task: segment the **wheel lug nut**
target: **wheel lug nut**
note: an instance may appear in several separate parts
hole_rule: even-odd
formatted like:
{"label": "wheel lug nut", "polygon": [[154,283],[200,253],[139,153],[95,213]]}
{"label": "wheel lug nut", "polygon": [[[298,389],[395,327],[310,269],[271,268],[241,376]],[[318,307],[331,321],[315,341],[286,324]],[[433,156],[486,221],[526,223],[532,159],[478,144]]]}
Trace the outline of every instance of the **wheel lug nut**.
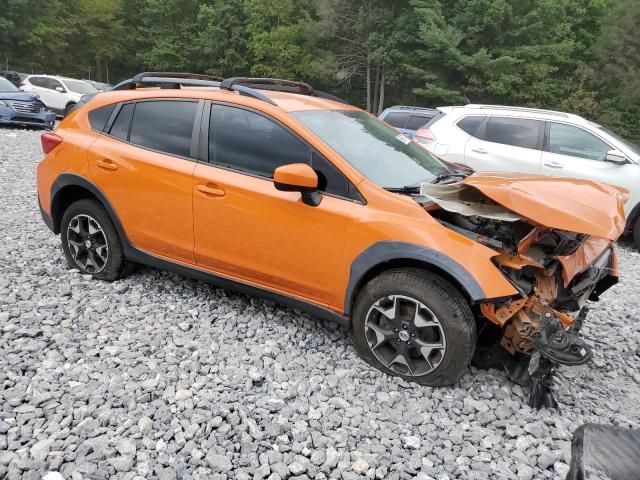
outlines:
{"label": "wheel lug nut", "polygon": [[394,328],[395,332],[396,332],[400,331],[396,328],[395,330]]}
{"label": "wheel lug nut", "polygon": [[411,336],[414,337],[415,337],[415,333],[412,333]]}

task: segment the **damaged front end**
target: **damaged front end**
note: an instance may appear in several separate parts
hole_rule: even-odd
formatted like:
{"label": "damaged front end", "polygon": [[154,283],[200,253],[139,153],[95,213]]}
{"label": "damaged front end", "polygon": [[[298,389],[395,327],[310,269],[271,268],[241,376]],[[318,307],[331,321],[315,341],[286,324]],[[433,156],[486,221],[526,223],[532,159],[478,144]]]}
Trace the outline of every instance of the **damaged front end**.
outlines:
{"label": "damaged front end", "polygon": [[[511,379],[520,383],[531,382],[530,406],[537,407],[557,407],[551,392],[551,377],[555,365],[579,365],[588,362],[592,356],[591,348],[577,335],[588,310],[587,302],[598,300],[599,295],[617,282],[617,263],[612,239],[591,234],[588,228],[583,228],[587,233],[563,230],[546,225],[495,201],[475,186],[459,182],[445,185],[422,184],[420,197],[415,197],[434,218],[444,226],[496,251],[493,261],[519,292],[517,296],[492,300],[479,305],[478,315],[489,323],[498,334],[498,343],[508,354],[498,355],[490,353],[494,363],[480,360],[480,364],[505,367]],[[478,355],[483,355],[483,348],[478,348]]]}

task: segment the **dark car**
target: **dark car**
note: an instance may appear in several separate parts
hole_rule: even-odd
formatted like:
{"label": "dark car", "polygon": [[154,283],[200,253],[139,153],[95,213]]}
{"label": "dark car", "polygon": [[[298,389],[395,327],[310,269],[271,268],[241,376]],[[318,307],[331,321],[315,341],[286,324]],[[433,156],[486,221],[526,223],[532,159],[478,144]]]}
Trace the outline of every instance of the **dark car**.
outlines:
{"label": "dark car", "polygon": [[5,70],[0,72],[0,76],[4,77],[7,79],[17,87],[21,87],[21,82],[29,75],[21,73],[14,71]]}
{"label": "dark car", "polygon": [[380,114],[379,118],[411,138],[413,138],[416,131],[430,121],[433,117],[439,113],[438,110],[432,108],[409,106],[394,106],[386,109]]}
{"label": "dark car", "polygon": [[49,129],[53,128],[56,118],[55,113],[49,111],[36,94],[20,91],[15,85],[5,78],[0,75],[0,124],[23,125],[44,127]]}

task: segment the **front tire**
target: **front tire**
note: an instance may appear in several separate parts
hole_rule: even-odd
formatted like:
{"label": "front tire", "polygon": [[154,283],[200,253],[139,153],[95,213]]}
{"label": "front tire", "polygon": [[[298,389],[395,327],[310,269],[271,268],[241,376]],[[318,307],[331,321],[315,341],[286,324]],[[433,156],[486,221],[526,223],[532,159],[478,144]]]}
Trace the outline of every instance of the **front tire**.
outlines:
{"label": "front tire", "polygon": [[373,279],[362,289],[356,301],[353,315],[354,343],[357,352],[367,362],[383,372],[425,385],[440,386],[453,384],[464,374],[473,356],[476,343],[475,321],[467,301],[453,285],[432,273],[416,269],[395,269],[384,273]]}
{"label": "front tire", "polygon": [[93,199],[82,199],[71,204],[64,213],[61,224],[61,236],[63,252],[70,267],[80,270],[83,274],[91,274],[95,278],[108,281],[112,281],[121,277],[125,272],[126,262],[118,234],[107,212],[99,202]]}

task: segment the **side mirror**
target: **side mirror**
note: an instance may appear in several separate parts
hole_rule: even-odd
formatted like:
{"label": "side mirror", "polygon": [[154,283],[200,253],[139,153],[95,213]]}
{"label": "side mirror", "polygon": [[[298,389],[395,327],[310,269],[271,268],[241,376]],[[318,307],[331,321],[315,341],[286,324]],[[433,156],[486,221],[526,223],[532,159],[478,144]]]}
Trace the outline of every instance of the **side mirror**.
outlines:
{"label": "side mirror", "polygon": [[314,170],[309,165],[302,163],[283,165],[275,169],[274,174],[274,185],[277,190],[291,192],[300,192],[302,201],[304,203],[311,206],[319,206],[321,199],[321,194],[317,191],[318,181],[318,177]]}
{"label": "side mirror", "polygon": [[55,90],[59,92],[64,93],[64,89],[61,87],[56,87]]}
{"label": "side mirror", "polygon": [[611,150],[606,153],[605,161],[619,165],[623,165],[629,163],[627,156],[622,152],[618,150]]}

